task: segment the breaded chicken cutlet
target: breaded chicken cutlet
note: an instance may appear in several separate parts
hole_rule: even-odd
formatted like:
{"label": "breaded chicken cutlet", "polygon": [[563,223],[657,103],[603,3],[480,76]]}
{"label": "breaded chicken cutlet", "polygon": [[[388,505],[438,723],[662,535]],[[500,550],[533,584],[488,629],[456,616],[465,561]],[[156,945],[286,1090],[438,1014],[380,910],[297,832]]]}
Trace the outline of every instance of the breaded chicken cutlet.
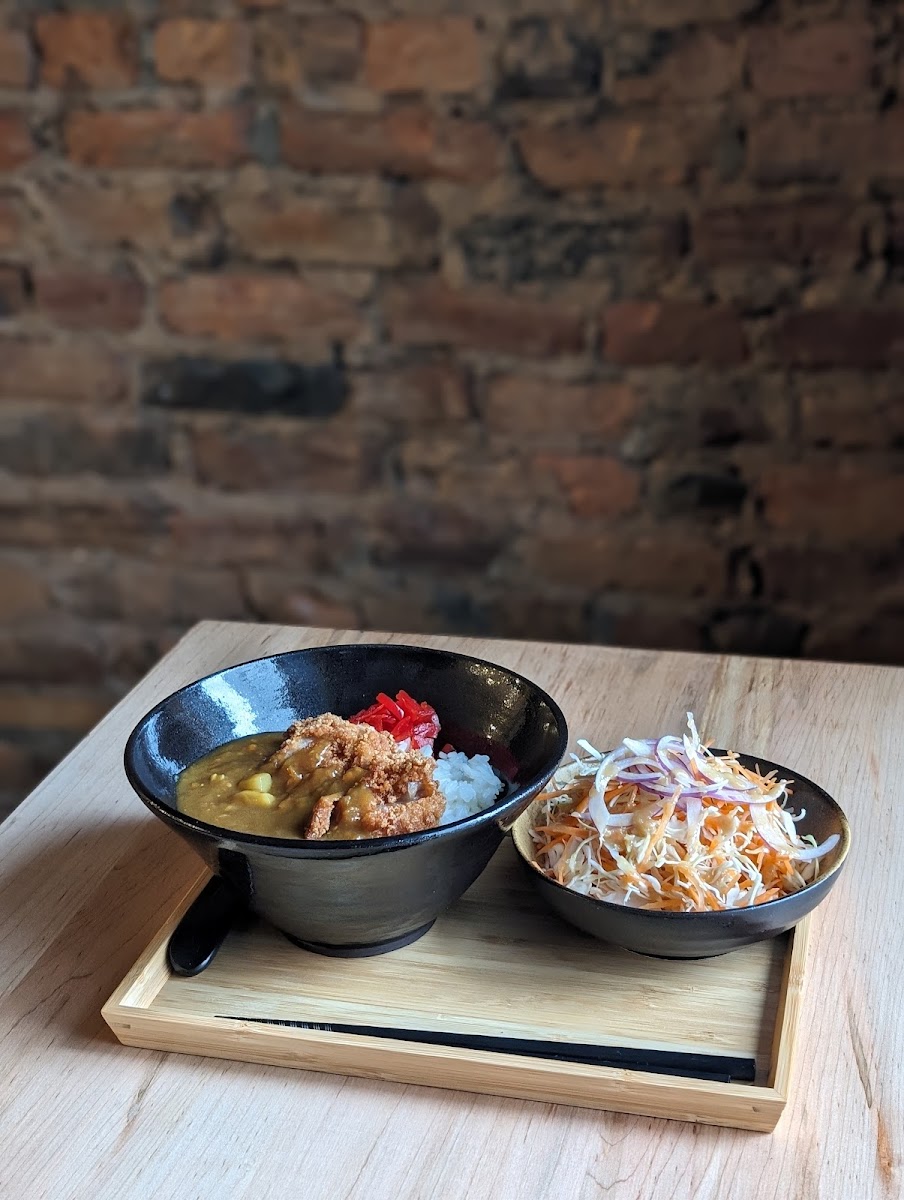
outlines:
{"label": "breaded chicken cutlet", "polygon": [[329,713],[294,722],[282,743],[262,768],[279,778],[287,794],[279,805],[294,806],[310,812],[301,836],[310,839],[330,837],[377,837],[411,833],[436,826],[446,805],[433,777],[433,760],[417,750],[401,750],[392,735]]}

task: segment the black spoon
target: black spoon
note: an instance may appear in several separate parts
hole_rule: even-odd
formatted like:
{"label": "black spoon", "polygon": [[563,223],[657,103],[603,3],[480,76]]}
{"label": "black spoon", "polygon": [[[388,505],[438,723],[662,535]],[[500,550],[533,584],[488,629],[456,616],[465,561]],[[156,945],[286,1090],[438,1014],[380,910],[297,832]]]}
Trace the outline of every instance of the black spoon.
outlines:
{"label": "black spoon", "polygon": [[167,954],[169,966],[174,973],[183,976],[195,976],[210,965],[236,920],[245,910],[245,906],[234,889],[219,876],[215,875],[208,882],[192,903],[176,927],[169,940]]}

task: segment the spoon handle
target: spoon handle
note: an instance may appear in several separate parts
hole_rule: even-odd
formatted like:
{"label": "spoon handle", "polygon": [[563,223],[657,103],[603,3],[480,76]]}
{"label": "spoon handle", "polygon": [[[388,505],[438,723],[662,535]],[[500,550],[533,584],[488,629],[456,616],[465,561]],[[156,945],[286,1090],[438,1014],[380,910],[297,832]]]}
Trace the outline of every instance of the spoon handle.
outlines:
{"label": "spoon handle", "polygon": [[176,975],[193,976],[204,970],[213,960],[243,906],[233,889],[218,876],[213,876],[194,900],[170,937],[167,954],[170,968]]}

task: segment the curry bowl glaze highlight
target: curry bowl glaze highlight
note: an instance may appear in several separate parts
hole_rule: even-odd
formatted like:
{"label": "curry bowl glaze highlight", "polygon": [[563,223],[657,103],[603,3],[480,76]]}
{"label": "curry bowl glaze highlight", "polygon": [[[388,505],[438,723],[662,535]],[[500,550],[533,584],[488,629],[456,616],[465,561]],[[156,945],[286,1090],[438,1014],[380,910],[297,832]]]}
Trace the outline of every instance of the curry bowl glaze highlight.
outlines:
{"label": "curry bowl glaze highlight", "polygon": [[[416,939],[483,871],[507,830],[556,769],[568,742],[566,722],[557,704],[538,685],[498,665],[451,652],[396,645],[338,645],[297,651],[255,660],[216,673],[187,686],[161,702],[139,722],[126,744],[125,769],[131,785],[151,811],[189,842],[208,865],[231,885],[246,905],[302,945],[326,953],[351,955],[383,952]],[[237,739],[287,729],[293,721],[330,712],[345,716],[360,711],[379,692],[395,693],[400,687],[435,707],[442,724],[438,744],[448,741],[468,754],[486,754],[506,785],[499,799],[485,811],[450,824],[398,836],[350,840],[290,839],[222,828],[179,811],[175,798],[181,772],[211,751]]]}

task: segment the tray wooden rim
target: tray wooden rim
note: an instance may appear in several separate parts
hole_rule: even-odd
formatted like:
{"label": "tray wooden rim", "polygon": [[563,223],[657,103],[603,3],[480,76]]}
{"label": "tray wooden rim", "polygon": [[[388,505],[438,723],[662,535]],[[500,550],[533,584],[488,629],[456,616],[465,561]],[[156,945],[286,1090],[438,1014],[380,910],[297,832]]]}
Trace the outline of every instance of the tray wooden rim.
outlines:
{"label": "tray wooden rim", "polygon": [[[407,1084],[440,1087],[487,1094],[767,1132],[773,1131],[788,1099],[799,1021],[809,935],[809,917],[790,931],[776,1011],[770,1073],[766,1084],[728,1083],[645,1072],[631,1069],[552,1061],[492,1051],[444,1047],[396,1039],[264,1024],[243,1019],[154,1011],[151,1005],[170,975],[165,953],[170,934],[210,875],[204,870],[172,909],[150,942],[101,1009],[103,1018],[122,1045],[349,1075]],[[426,1061],[437,1065],[433,1078],[423,1076]],[[563,1099],[563,1085],[567,1080],[568,1096]]]}

